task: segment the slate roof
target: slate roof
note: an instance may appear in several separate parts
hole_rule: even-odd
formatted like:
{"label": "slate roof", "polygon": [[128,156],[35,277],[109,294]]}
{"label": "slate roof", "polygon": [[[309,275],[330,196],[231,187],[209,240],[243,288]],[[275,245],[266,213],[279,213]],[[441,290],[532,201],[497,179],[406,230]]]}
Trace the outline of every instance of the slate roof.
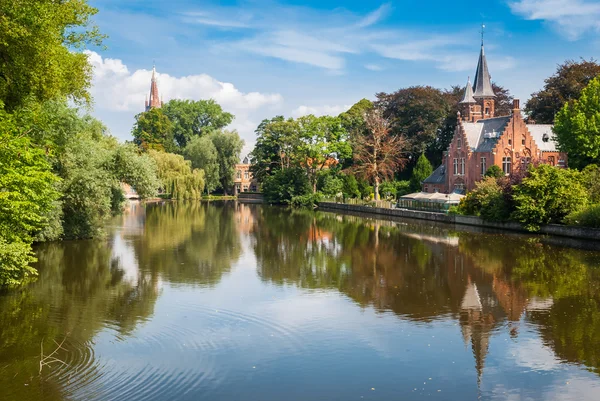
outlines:
{"label": "slate roof", "polygon": [[[546,124],[528,124],[527,127],[536,144],[541,151],[558,151],[557,144],[553,138],[552,125]],[[546,134],[547,141],[544,141],[544,137]]]}
{"label": "slate roof", "polygon": [[[469,146],[471,151],[476,152],[488,152],[492,151],[498,141],[499,137],[502,133],[510,120],[511,116],[504,116],[481,120],[475,123],[463,122],[463,125]],[[491,138],[487,138],[487,134],[491,134]]]}
{"label": "slate roof", "polygon": [[445,165],[442,164],[428,177],[423,181],[423,183],[436,184],[441,184],[445,183]]}
{"label": "slate roof", "polygon": [[483,42],[481,48],[481,49],[474,82],[473,89],[475,98],[491,97],[495,97],[491,82],[491,77],[488,70],[487,61],[485,56]]}
{"label": "slate roof", "polygon": [[471,104],[476,103],[476,101],[473,96],[473,91],[470,80],[469,76],[467,84],[465,88],[463,97],[461,101],[459,102],[462,104]]}

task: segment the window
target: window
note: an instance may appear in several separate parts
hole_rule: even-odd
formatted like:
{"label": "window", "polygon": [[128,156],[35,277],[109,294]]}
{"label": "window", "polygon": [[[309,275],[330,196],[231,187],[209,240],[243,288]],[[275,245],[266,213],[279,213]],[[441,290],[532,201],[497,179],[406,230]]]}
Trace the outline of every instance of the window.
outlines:
{"label": "window", "polygon": [[548,159],[548,164],[552,166],[555,166],[555,157],[553,156],[549,156]]}
{"label": "window", "polygon": [[243,188],[243,192],[247,192],[249,187],[247,186],[249,185],[244,185]]}
{"label": "window", "polygon": [[241,179],[241,172],[242,171],[238,170],[236,172],[236,177],[237,179]]}
{"label": "window", "polygon": [[544,133],[542,137],[542,141],[544,142],[548,142],[549,140],[549,135],[546,133]]}
{"label": "window", "polygon": [[244,171],[244,179],[247,179],[245,180],[249,179],[249,173],[248,171]]}
{"label": "window", "polygon": [[512,140],[510,139],[508,139],[508,145],[512,145]]}
{"label": "window", "polygon": [[457,148],[460,149],[462,145],[462,139],[459,138],[457,141]]}
{"label": "window", "polygon": [[423,190],[423,192],[428,192],[428,186],[426,185],[424,185]]}
{"label": "window", "polygon": [[524,136],[522,139],[522,145],[525,145],[526,144],[526,140]]}
{"label": "window", "polygon": [[454,171],[454,175],[458,175],[459,174],[458,171],[458,160],[459,159],[455,158],[453,160]]}
{"label": "window", "polygon": [[490,114],[490,109],[491,108],[487,107],[485,109],[485,114],[488,115]]}
{"label": "window", "polygon": [[461,158],[461,175],[465,175],[465,158]]}
{"label": "window", "polygon": [[238,182],[238,184],[236,184],[236,192],[239,193],[241,188],[241,186]]}
{"label": "window", "polygon": [[487,170],[486,159],[485,157],[481,157],[481,175],[484,176]]}
{"label": "window", "polygon": [[511,157],[503,157],[502,163],[503,173],[507,175],[511,173]]}
{"label": "window", "polygon": [[558,166],[563,167],[565,166],[565,160],[563,159],[559,159],[558,162]]}

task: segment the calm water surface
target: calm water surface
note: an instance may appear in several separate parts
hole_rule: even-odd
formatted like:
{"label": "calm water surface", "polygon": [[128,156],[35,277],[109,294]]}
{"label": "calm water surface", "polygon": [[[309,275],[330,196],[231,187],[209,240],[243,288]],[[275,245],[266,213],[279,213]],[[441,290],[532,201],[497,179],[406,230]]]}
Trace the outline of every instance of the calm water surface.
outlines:
{"label": "calm water surface", "polygon": [[[550,239],[460,231],[423,222],[389,222],[347,215],[290,211],[280,208],[222,203],[205,204],[167,203],[144,206],[133,205],[129,213],[113,223],[106,240],[56,243],[37,248],[40,275],[38,281],[21,290],[0,294],[0,400],[480,400],[600,400],[600,252],[560,247]],[[60,349],[40,367],[40,354],[49,355],[64,341]]]}

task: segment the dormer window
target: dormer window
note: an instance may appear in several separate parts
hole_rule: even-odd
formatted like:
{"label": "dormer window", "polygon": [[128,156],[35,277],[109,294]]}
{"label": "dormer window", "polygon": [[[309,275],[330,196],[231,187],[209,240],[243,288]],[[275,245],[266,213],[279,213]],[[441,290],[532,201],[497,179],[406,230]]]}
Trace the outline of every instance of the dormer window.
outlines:
{"label": "dormer window", "polygon": [[544,133],[542,137],[542,141],[544,142],[548,142],[550,138],[549,139],[549,135],[546,133]]}

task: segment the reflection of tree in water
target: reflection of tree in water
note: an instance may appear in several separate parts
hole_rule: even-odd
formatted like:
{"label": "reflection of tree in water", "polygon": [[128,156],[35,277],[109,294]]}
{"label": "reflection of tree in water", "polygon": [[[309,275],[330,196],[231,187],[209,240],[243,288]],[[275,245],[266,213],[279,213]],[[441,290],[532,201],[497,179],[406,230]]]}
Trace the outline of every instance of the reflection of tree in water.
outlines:
{"label": "reflection of tree in water", "polygon": [[217,205],[197,202],[170,202],[147,206],[145,222],[142,234],[126,236],[132,243],[140,268],[155,277],[160,277],[172,283],[197,283],[207,285],[213,285],[219,282],[223,274],[229,272],[232,264],[238,260],[241,254],[241,244],[234,217],[235,208],[233,203],[221,203]]}
{"label": "reflection of tree in water", "polygon": [[[151,315],[159,291],[154,283],[143,280],[135,282],[124,281],[120,261],[112,256],[110,247],[103,241],[78,241],[46,244],[38,249],[38,264],[40,276],[37,282],[25,288],[5,294],[0,299],[0,365],[5,370],[0,372],[0,386],[3,390],[3,399],[37,399],[43,390],[44,399],[62,399],[67,395],[61,385],[54,382],[54,378],[46,380],[45,375],[39,376],[40,342],[44,341],[44,349],[50,352],[56,347],[53,340],[61,341],[66,337],[65,347],[68,352],[60,351],[59,358],[69,358],[69,364],[75,369],[80,364],[88,364],[89,344],[97,333],[108,323],[125,336],[134,329],[137,323]],[[81,374],[90,374],[93,370],[88,371],[82,370]]]}
{"label": "reflection of tree in water", "polygon": [[420,223],[410,224],[388,222],[326,213],[290,212],[274,208],[263,208],[252,236],[260,278],[277,283],[293,283],[304,288],[334,288],[347,295],[361,305],[372,305],[379,309],[392,311],[409,319],[426,321],[445,316],[452,316],[459,320],[464,340],[472,346],[478,377],[482,374],[492,333],[505,326],[512,338],[519,335],[519,321],[523,316],[539,325],[543,337],[562,359],[583,363],[596,369],[600,366],[600,342],[599,273],[600,260],[598,254],[544,245],[530,237],[521,237],[452,232]]}

